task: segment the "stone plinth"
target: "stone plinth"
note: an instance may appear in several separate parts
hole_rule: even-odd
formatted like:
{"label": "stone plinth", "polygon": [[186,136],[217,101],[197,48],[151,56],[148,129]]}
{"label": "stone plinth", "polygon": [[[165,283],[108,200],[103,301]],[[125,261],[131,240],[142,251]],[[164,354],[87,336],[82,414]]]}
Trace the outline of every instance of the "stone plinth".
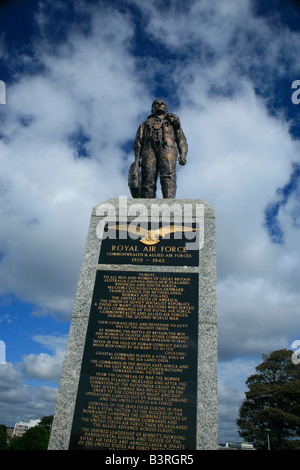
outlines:
{"label": "stone plinth", "polygon": [[93,209],[77,291],[49,445],[50,450],[84,449],[89,450],[217,450],[217,332],[215,218],[214,209],[202,200],[119,199],[107,200]]}

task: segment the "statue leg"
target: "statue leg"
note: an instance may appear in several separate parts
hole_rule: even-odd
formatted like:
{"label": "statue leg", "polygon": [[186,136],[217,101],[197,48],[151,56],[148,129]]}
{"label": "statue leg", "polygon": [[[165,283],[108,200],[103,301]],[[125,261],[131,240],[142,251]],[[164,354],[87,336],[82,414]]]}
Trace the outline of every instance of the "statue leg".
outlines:
{"label": "statue leg", "polygon": [[142,155],[141,168],[141,174],[142,178],[141,185],[141,198],[155,198],[156,196],[157,183],[158,169],[157,160],[155,152],[153,148],[149,147],[143,151]]}
{"label": "statue leg", "polygon": [[171,150],[167,152],[163,151],[159,159],[159,165],[160,179],[163,198],[175,198],[177,185],[176,182],[176,172],[177,152]]}

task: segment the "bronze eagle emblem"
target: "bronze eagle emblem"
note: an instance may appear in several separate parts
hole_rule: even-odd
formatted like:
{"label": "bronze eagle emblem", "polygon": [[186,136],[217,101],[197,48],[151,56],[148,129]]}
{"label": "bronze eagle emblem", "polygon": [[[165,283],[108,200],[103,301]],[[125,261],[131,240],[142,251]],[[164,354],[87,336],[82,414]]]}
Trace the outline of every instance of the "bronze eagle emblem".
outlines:
{"label": "bronze eagle emblem", "polygon": [[113,229],[121,231],[121,230],[126,231],[135,235],[140,235],[140,242],[146,245],[154,245],[160,242],[160,239],[163,238],[169,234],[177,232],[190,232],[195,231],[198,229],[178,225],[166,226],[160,228],[155,230],[146,230],[145,228],[131,225],[117,225],[115,226],[108,226],[107,229]]}

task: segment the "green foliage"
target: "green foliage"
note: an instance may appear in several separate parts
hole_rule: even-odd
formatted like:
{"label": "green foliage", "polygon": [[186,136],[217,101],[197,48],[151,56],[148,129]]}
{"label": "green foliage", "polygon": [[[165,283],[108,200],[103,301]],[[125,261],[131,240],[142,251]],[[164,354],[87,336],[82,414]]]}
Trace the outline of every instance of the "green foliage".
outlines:
{"label": "green foliage", "polygon": [[[11,439],[7,448],[10,450],[47,450],[50,436],[50,432],[53,419],[53,416],[44,416],[41,420],[38,426],[33,427],[29,429],[21,436],[16,436]],[[1,424],[0,427],[0,450],[2,450],[1,445]],[[5,430],[5,436],[6,434],[6,428]]]}
{"label": "green foliage", "polygon": [[9,443],[9,450],[24,450],[23,447],[23,437],[21,436],[16,436],[12,438]]}
{"label": "green foliage", "polygon": [[283,450],[300,449],[300,441],[296,439],[300,436],[300,365],[294,365],[291,359],[293,351],[282,350],[274,351],[267,355],[263,355],[263,362],[256,369],[257,373],[249,377],[246,382],[249,389],[246,393],[246,397],[241,406],[239,412],[239,417],[237,421],[240,437],[252,443],[257,450],[267,449],[268,434],[269,435],[271,450]]}
{"label": "green foliage", "polygon": [[42,426],[38,425],[27,430],[24,434],[22,440],[23,438],[23,449],[26,450],[47,450],[49,438],[50,436],[50,432]]}
{"label": "green foliage", "polygon": [[44,428],[50,432],[53,420],[53,415],[49,415],[51,416],[44,416],[41,420],[39,424],[39,426],[43,427]]}
{"label": "green foliage", "polygon": [[0,425],[0,450],[6,450],[8,448],[7,439],[7,435],[6,426],[4,425]]}

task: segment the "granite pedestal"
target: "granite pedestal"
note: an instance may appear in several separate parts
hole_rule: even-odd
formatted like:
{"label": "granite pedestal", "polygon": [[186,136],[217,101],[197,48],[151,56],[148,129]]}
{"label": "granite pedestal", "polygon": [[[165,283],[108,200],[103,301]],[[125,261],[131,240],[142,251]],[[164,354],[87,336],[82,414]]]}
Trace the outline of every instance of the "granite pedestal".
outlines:
{"label": "granite pedestal", "polygon": [[49,450],[204,450],[217,450],[217,332],[215,218],[214,209],[203,200],[128,199],[124,197],[107,201],[93,208],[75,301],[49,445]]}

